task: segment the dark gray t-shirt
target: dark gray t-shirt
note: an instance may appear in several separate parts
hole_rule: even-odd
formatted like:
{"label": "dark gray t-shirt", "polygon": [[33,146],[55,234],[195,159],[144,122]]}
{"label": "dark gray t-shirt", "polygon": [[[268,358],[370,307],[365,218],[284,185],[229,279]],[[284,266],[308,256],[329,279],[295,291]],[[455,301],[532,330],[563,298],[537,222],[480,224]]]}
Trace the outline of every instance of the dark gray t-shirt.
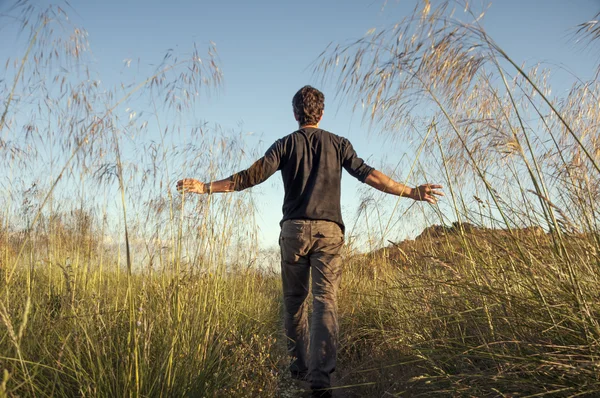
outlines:
{"label": "dark gray t-shirt", "polygon": [[265,155],[249,168],[230,177],[234,182],[234,190],[239,191],[261,183],[271,176],[276,170],[281,170],[285,191],[282,222],[291,219],[326,220],[336,222],[344,229],[340,204],[342,167],[363,183],[373,169],[357,156],[349,140],[318,128],[302,128],[278,140],[266,151]]}

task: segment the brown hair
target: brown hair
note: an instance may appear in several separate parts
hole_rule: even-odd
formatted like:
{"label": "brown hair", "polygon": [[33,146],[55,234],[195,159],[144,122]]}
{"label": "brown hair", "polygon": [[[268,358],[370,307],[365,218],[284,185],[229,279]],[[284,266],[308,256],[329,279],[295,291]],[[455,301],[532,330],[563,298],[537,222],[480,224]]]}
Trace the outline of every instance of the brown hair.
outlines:
{"label": "brown hair", "polygon": [[300,126],[317,124],[319,122],[324,110],[324,94],[318,90],[311,86],[308,85],[301,88],[294,96],[292,102],[294,113],[299,121]]}

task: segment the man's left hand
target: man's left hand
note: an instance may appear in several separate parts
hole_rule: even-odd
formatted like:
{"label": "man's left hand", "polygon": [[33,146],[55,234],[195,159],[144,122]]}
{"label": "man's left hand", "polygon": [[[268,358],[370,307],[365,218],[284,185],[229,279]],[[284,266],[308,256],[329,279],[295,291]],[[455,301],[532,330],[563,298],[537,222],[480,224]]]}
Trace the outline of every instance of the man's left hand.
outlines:
{"label": "man's left hand", "polygon": [[180,193],[193,193],[202,194],[206,193],[206,184],[194,179],[182,179],[177,182],[177,191]]}

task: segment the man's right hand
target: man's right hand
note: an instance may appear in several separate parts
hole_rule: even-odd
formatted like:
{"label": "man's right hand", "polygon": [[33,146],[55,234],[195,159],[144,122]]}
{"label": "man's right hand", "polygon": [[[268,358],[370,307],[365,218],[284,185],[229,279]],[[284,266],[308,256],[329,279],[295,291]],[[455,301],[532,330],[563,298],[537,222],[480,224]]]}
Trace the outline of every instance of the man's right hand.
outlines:
{"label": "man's right hand", "polygon": [[438,199],[437,196],[444,196],[444,193],[440,190],[443,186],[436,184],[426,184],[413,188],[397,182],[378,170],[372,170],[370,174],[366,177],[365,183],[383,192],[404,197],[410,198],[417,201],[425,201],[431,204],[436,204]]}
{"label": "man's right hand", "polygon": [[418,186],[412,189],[412,193],[411,198],[417,201],[425,201],[431,204],[436,204],[438,199],[436,196],[444,196],[444,193],[442,191],[438,191],[438,189],[442,189],[442,185],[432,184],[426,184]]}
{"label": "man's right hand", "polygon": [[177,191],[180,193],[192,193],[203,194],[207,193],[206,184],[194,179],[188,179],[182,179],[177,182]]}

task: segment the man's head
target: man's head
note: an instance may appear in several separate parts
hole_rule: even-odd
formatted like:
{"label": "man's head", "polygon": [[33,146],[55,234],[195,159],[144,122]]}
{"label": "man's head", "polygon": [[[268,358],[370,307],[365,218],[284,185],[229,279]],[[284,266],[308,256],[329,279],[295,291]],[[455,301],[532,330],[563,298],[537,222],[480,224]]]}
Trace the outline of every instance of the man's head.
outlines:
{"label": "man's head", "polygon": [[294,116],[301,126],[312,125],[316,125],[320,122],[324,109],[324,96],[322,92],[308,85],[301,88],[294,96],[292,101]]}

